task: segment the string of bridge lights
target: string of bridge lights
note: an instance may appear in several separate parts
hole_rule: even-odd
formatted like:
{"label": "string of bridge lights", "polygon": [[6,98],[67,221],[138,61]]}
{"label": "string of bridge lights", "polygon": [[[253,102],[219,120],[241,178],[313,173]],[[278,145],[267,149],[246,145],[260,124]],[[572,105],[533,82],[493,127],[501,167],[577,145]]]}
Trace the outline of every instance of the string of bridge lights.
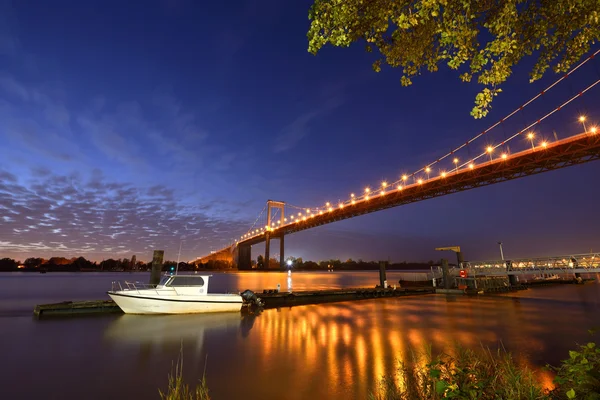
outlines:
{"label": "string of bridge lights", "polygon": [[[493,153],[500,147],[504,146],[512,140],[526,133],[526,139],[530,141],[533,151],[546,149],[549,145],[548,141],[542,139],[536,147],[534,140],[537,136],[531,129],[600,83],[599,79],[546,114],[500,143],[486,146],[482,153],[461,164],[459,158],[455,157],[451,160],[454,166],[450,171],[443,170],[439,171],[439,176],[431,177],[432,167],[444,160],[483,136],[525,108],[550,90],[598,54],[600,50],[598,50],[534,97],[488,128],[448,153],[411,174],[404,174],[397,180],[390,183],[383,181],[378,187],[373,189],[367,185],[362,194],[351,193],[349,200],[341,201],[336,205],[327,201],[324,207],[305,208],[287,204],[285,205],[302,211],[292,213],[287,217],[272,223],[259,228],[253,229],[265,210],[265,206],[250,229],[235,242],[249,239],[291,224],[302,222],[314,217],[366,201],[378,195],[383,196],[393,191],[401,191],[406,188],[423,184],[430,180],[444,178],[451,174],[455,174],[467,168],[473,170],[476,166],[475,162],[484,157],[489,157],[489,162],[494,162]],[[584,133],[597,134],[600,128],[594,125],[588,130],[586,126],[587,119],[585,115],[580,115],[577,121],[583,125]],[[507,151],[500,154],[499,160],[506,160],[510,157]],[[427,174],[426,179],[422,176],[417,177],[418,174]],[[413,178],[413,183],[409,183],[409,178]]]}

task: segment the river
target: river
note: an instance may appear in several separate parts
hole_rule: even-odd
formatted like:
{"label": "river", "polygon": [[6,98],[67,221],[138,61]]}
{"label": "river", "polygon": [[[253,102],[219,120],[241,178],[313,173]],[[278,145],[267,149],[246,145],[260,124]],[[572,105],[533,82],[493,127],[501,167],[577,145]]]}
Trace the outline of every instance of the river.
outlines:
{"label": "river", "polygon": [[[3,368],[0,377],[0,399],[158,399],[158,388],[166,389],[168,372],[183,348],[185,379],[192,384],[205,372],[213,399],[366,399],[384,373],[394,373],[398,361],[406,358],[412,348],[422,349],[430,343],[435,351],[448,350],[456,343],[470,347],[503,345],[518,361],[536,367],[559,362],[575,344],[590,341],[589,329],[600,327],[600,284],[549,286],[506,295],[479,297],[433,295],[377,299],[266,310],[257,316],[242,316],[237,313],[172,316],[107,315],[88,317],[35,320],[31,315],[35,304],[73,300],[108,298],[105,293],[113,280],[148,280],[148,274],[100,273],[2,273],[0,277],[0,353]],[[293,290],[369,286],[378,284],[378,272],[353,272],[293,273],[290,283],[286,273],[214,273],[210,288],[211,292],[273,288],[279,283],[284,291],[291,284]],[[388,282],[397,282],[400,274],[388,271]],[[550,382],[550,375],[540,372],[541,378]]]}

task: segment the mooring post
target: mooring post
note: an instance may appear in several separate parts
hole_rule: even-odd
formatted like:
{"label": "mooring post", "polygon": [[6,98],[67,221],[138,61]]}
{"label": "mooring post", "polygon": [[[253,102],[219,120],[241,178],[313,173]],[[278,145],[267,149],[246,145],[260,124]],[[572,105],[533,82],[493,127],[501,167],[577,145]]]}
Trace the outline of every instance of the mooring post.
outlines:
{"label": "mooring post", "polygon": [[441,259],[441,263],[443,276],[444,286],[445,289],[450,289],[450,280],[448,264],[448,260],[446,259]]}
{"label": "mooring post", "polygon": [[379,272],[380,280],[380,287],[383,288],[387,288],[386,270],[386,266],[387,262],[385,261],[380,261],[380,268]]}
{"label": "mooring post", "polygon": [[163,264],[164,250],[154,250],[152,264],[151,274],[150,281],[150,285],[157,286],[160,281],[161,272]]}
{"label": "mooring post", "polygon": [[464,261],[463,253],[461,251],[457,251],[459,252],[456,252],[458,267],[459,269],[463,269],[463,265]]}

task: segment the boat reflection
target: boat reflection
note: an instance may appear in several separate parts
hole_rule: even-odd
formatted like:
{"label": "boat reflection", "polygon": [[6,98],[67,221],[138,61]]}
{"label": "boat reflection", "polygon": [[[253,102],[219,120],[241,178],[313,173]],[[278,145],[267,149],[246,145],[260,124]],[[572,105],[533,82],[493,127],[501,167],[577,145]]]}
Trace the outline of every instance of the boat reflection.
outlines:
{"label": "boat reflection", "polygon": [[154,344],[159,345],[187,343],[194,342],[197,348],[201,348],[204,341],[204,336],[210,333],[218,335],[226,332],[230,334],[236,332],[243,337],[247,337],[254,324],[256,315],[243,315],[239,313],[208,313],[204,314],[172,315],[137,315],[125,314],[115,319],[107,328],[104,335],[106,340],[127,344],[138,344],[142,345]]}

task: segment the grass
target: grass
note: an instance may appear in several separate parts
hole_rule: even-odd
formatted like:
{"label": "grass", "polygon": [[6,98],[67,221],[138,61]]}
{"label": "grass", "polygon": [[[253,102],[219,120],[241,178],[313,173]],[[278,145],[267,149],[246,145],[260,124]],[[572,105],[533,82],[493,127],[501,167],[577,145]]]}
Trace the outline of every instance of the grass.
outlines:
{"label": "grass", "polygon": [[168,377],[168,387],[166,392],[164,393],[159,389],[159,393],[162,400],[210,400],[209,391],[204,373],[201,379],[194,389],[192,389],[183,381],[183,353],[181,348],[178,359],[175,365],[172,366],[172,369]]}
{"label": "grass", "polygon": [[430,348],[420,353],[411,350],[411,361],[399,364],[398,369],[394,375],[383,377],[376,392],[370,395],[371,400],[453,399],[502,399],[529,400],[548,399],[547,393],[538,381],[531,369],[517,365],[510,354],[503,349],[493,352],[485,348],[474,350],[457,347],[455,356],[443,353],[433,357]]}

